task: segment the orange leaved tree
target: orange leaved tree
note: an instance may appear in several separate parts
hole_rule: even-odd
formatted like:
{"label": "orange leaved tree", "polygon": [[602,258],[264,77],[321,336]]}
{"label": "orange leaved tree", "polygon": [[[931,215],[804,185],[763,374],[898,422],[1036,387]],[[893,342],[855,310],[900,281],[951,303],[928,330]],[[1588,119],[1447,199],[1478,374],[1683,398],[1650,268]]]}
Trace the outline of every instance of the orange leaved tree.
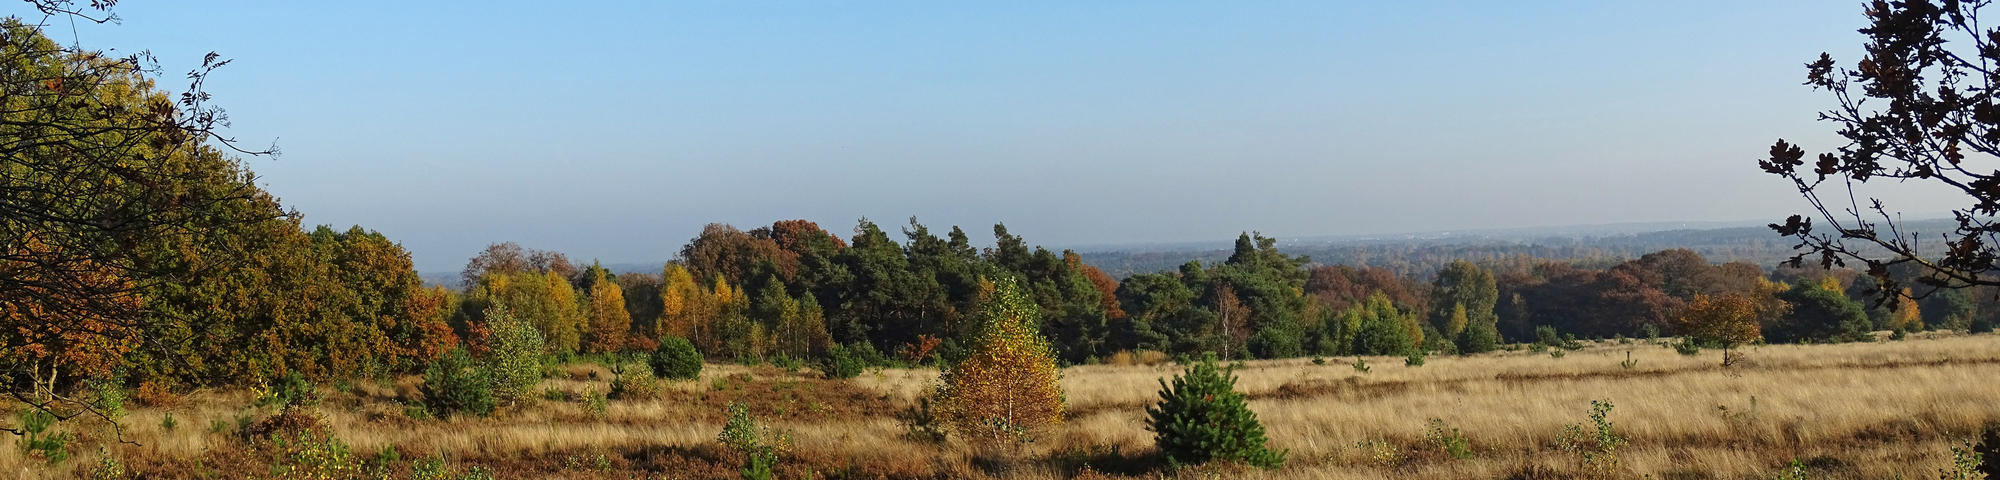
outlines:
{"label": "orange leaved tree", "polygon": [[1064,401],[1058,381],[1059,375],[1050,343],[1039,334],[1040,317],[1038,307],[1020,293],[1012,280],[997,282],[993,300],[985,305],[981,327],[967,356],[942,374],[939,401],[944,416],[957,431],[971,439],[994,446],[1027,440],[1033,435],[1063,422]]}
{"label": "orange leaved tree", "polygon": [[1725,366],[1733,360],[1729,349],[1760,340],[1762,336],[1759,319],[1767,312],[1761,312],[1759,303],[1746,295],[1730,293],[1718,296],[1696,294],[1691,302],[1683,309],[1676,326],[1680,334],[1691,337],[1699,342],[1720,344],[1724,350]]}

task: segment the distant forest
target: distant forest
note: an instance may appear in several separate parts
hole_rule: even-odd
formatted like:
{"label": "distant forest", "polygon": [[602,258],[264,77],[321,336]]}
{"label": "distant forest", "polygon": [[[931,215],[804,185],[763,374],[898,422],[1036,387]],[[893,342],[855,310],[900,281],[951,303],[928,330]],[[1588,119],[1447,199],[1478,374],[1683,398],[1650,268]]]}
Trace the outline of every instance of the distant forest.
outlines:
{"label": "distant forest", "polygon": [[[1693,229],[1688,228],[1628,233],[1582,233],[1569,235],[1547,234],[1522,229],[1516,233],[1465,234],[1446,236],[1405,235],[1394,238],[1282,241],[1277,247],[1288,254],[1308,256],[1314,264],[1382,268],[1401,276],[1427,277],[1452,261],[1464,260],[1485,264],[1519,263],[1530,259],[1559,260],[1581,267],[1603,268],[1653,252],[1670,249],[1688,249],[1713,262],[1747,262],[1769,269],[1793,257],[1796,239],[1779,236],[1766,226]],[[1171,270],[1190,260],[1213,264],[1225,260],[1233,253],[1226,245],[1209,248],[1167,247],[1136,247],[1081,251],[1084,260],[1119,278],[1134,274]],[[1909,221],[1904,227],[1917,232],[1951,232],[1956,224],[1947,219]],[[1926,252],[1935,253],[1942,243],[1933,238],[1921,238]]]}

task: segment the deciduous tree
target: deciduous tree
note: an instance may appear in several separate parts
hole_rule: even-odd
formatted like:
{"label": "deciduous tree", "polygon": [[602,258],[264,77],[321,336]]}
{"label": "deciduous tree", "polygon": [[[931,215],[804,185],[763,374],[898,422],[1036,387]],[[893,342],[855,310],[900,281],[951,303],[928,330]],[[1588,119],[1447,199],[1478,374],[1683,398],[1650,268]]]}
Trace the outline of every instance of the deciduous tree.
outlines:
{"label": "deciduous tree", "polygon": [[939,406],[954,427],[969,438],[994,445],[1029,438],[1063,422],[1064,406],[1053,349],[1038,331],[1040,313],[1038,307],[1021,294],[1012,280],[997,281],[993,299],[982,314],[981,329],[967,357],[942,373]]}

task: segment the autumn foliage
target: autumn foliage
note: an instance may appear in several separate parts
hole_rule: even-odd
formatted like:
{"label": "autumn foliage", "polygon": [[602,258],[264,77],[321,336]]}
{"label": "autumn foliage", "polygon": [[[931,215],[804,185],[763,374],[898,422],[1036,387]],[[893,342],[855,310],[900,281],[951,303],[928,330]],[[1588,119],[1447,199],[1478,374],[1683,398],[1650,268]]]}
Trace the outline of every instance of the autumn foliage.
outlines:
{"label": "autumn foliage", "polygon": [[1025,299],[1011,280],[998,281],[993,300],[987,304],[981,329],[968,356],[943,374],[939,403],[945,417],[958,432],[978,441],[996,444],[1025,439],[1061,423],[1064,415],[1064,402],[1052,349],[1048,341],[1039,334],[1040,313],[1037,307]]}
{"label": "autumn foliage", "polygon": [[1716,296],[1697,294],[1677,319],[1676,326],[1681,333],[1702,342],[1712,342],[1722,345],[1725,350],[1760,340],[1762,336],[1759,320],[1759,304],[1746,295],[1732,293]]}

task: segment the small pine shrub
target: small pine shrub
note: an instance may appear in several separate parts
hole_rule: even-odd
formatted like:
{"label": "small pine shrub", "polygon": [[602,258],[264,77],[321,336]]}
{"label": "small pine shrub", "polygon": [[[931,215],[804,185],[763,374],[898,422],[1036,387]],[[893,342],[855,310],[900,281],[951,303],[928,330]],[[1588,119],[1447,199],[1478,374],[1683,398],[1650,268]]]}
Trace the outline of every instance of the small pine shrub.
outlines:
{"label": "small pine shrub", "polygon": [[1265,468],[1274,468],[1284,461],[1285,452],[1269,450],[1264,430],[1254,413],[1247,408],[1244,395],[1234,390],[1236,378],[1232,371],[1218,368],[1214,355],[1210,354],[1174,378],[1171,385],[1161,379],[1160,402],[1147,408],[1149,427],[1155,433],[1157,446],[1171,464],[1199,464],[1217,460],[1241,462]]}
{"label": "small pine shrub", "polygon": [[1698,354],[1700,350],[1700,346],[1692,337],[1683,337],[1680,341],[1673,344],[1672,348],[1678,353],[1685,356],[1693,356]]}
{"label": "small pine shrub", "polygon": [[1551,350],[1548,352],[1549,356],[1553,359],[1563,359],[1566,355],[1566,351],[1557,349],[1558,350]]}
{"label": "small pine shrub", "polygon": [[932,400],[926,396],[919,396],[917,404],[906,409],[898,416],[906,430],[906,438],[922,442],[942,445],[948,437],[942,421],[932,407]]}
{"label": "small pine shrub", "polygon": [[1405,356],[1405,365],[1408,367],[1420,367],[1424,365],[1426,355],[1420,350],[1415,350]]}
{"label": "small pine shrub", "polygon": [[1367,373],[1372,369],[1366,362],[1364,358],[1356,357],[1355,362],[1351,364],[1352,368],[1359,373]]}
{"label": "small pine shrub", "polygon": [[1474,454],[1468,442],[1456,427],[1451,427],[1441,419],[1434,418],[1429,421],[1425,441],[1449,456],[1456,459],[1471,459]]}
{"label": "small pine shrub", "polygon": [[163,415],[160,425],[163,431],[171,432],[177,429],[178,422],[171,412],[168,412]]}
{"label": "small pine shrub", "polygon": [[1625,358],[1620,364],[1621,368],[1627,370],[1634,369],[1638,363],[1638,360],[1631,358],[1631,352],[1629,351],[1625,352]]}
{"label": "small pine shrub", "polygon": [[829,346],[822,370],[828,378],[842,379],[858,377],[865,369],[866,360],[854,350],[839,344],[834,344]]}
{"label": "small pine shrub", "polygon": [[698,378],[703,366],[701,353],[685,338],[669,336],[662,341],[660,347],[649,359],[649,364],[658,378],[677,380],[689,380]]}
{"label": "small pine shrub", "polygon": [[1322,366],[1326,364],[1325,358],[1315,355],[1311,360],[1314,365]]}
{"label": "small pine shrub", "polygon": [[1468,325],[1457,340],[1457,350],[1460,355],[1469,355],[1488,352],[1496,350],[1500,341],[1499,333],[1496,325],[1489,323]]}
{"label": "small pine shrub", "polygon": [[466,414],[484,417],[492,412],[496,404],[491,380],[486,371],[475,364],[469,353],[461,348],[447,353],[432,362],[425,372],[424,381],[420,389],[429,412],[438,417]]}
{"label": "small pine shrub", "polygon": [[46,410],[38,409],[30,409],[19,416],[21,436],[18,441],[23,452],[40,456],[50,465],[63,462],[69,457],[68,447],[74,437],[66,432],[50,432],[56,421],[56,416]]}

